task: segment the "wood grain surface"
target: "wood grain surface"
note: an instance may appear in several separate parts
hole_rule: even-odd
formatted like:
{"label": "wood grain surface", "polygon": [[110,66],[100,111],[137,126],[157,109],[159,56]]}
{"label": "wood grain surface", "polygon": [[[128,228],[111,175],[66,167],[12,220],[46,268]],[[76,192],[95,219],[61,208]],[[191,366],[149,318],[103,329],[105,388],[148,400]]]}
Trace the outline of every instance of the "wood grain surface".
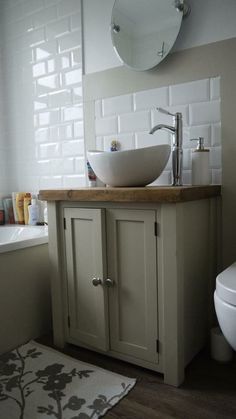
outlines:
{"label": "wood grain surface", "polygon": [[127,202],[150,203],[174,203],[190,201],[209,198],[221,195],[221,186],[217,185],[208,185],[206,186],[184,186],[178,187],[166,186],[154,187],[126,187],[128,188],[120,187],[113,188],[111,187],[82,188],[76,189],[40,190],[39,195],[39,200],[52,201],[63,201],[94,202]]}

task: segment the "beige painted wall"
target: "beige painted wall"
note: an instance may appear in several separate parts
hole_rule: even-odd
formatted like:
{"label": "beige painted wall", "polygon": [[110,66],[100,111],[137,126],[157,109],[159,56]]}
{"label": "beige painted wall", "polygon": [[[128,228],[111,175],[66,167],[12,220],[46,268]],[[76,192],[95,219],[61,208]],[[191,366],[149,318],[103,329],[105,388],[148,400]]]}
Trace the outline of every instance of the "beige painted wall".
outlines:
{"label": "beige painted wall", "polygon": [[236,260],[236,126],[235,122],[236,100],[236,38],[214,43],[170,54],[155,70],[143,72],[136,72],[124,67],[120,67],[87,75],[83,77],[84,99],[85,139],[87,149],[95,147],[94,112],[94,99],[116,96],[138,91],[217,76],[221,76],[221,93],[222,151],[223,185],[222,189],[223,201],[222,213],[223,223],[222,239],[223,263],[226,266]]}

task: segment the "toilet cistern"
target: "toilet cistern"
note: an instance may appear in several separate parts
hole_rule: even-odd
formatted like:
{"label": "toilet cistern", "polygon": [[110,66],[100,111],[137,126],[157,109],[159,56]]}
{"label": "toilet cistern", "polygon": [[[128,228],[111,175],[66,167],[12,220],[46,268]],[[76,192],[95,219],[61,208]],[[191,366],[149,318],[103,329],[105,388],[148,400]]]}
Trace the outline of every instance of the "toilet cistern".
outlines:
{"label": "toilet cistern", "polygon": [[155,126],[151,129],[149,133],[152,134],[158,130],[162,129],[168,131],[173,135],[172,152],[172,175],[173,179],[172,186],[182,186],[182,177],[183,155],[182,145],[183,139],[183,126],[182,113],[178,112],[173,114],[166,110],[162,108],[158,107],[157,111],[162,113],[173,117],[174,126],[163,124],[159,124]]}

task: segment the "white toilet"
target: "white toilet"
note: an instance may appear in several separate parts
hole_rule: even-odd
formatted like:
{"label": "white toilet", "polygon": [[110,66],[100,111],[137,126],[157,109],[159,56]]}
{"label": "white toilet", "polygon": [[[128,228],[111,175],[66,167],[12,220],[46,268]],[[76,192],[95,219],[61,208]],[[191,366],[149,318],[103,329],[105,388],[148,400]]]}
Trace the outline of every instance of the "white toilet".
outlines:
{"label": "white toilet", "polygon": [[235,351],[236,349],[236,262],[219,274],[216,279],[216,289],[214,294],[214,298],[215,308],[219,324],[223,334],[228,342]]}

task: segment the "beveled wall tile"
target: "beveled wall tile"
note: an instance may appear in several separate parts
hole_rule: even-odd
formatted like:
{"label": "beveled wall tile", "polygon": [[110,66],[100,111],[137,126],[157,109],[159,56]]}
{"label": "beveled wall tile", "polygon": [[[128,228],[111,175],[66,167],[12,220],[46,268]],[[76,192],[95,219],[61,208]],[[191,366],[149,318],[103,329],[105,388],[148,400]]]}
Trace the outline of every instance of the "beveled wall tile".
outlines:
{"label": "beveled wall tile", "polygon": [[[96,148],[109,151],[112,138],[118,140],[121,150],[145,147],[166,143],[173,145],[173,135],[167,131],[159,130],[152,135],[149,134],[150,128],[158,124],[173,125],[173,117],[157,111],[156,107],[162,107],[172,113],[181,112],[183,116],[183,180],[185,184],[191,184],[191,150],[196,148],[197,142],[190,141],[191,138],[204,137],[206,147],[210,148],[210,165],[212,182],[216,183],[220,179],[221,167],[221,146],[220,103],[220,77],[201,80],[181,84],[143,91],[128,95],[102,99],[95,101],[95,124]],[[153,183],[157,185],[171,184],[171,172],[172,162],[171,155],[162,175]],[[118,120],[118,132],[116,132],[116,120]],[[131,111],[132,103],[132,97],[134,102]],[[107,119],[107,115],[113,116]]]}
{"label": "beveled wall tile", "polygon": [[[0,139],[0,148],[2,137],[7,144],[7,150],[13,163],[9,182],[15,191],[31,186],[34,191],[40,188],[50,188],[66,186],[72,187],[76,184],[80,186],[85,183],[83,112],[81,35],[81,0],[8,0],[0,17],[4,20],[4,61],[7,71],[4,75],[8,93],[7,98],[11,111],[8,116],[5,133],[1,128]],[[0,72],[0,95],[1,93],[1,70]],[[1,157],[5,154],[0,150]],[[1,43],[0,48],[0,61],[1,57]]]}

